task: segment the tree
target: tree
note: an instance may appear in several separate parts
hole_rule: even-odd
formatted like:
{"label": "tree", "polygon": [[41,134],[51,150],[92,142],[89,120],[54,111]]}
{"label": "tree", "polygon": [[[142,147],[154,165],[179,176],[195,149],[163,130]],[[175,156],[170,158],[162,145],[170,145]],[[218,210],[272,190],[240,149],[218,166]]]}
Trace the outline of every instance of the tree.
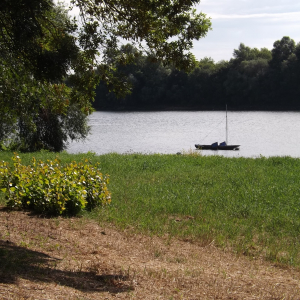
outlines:
{"label": "tree", "polygon": [[[116,48],[116,39],[121,38],[132,42],[149,52],[159,59],[162,59],[168,63],[173,62],[177,68],[184,69],[190,68],[193,61],[192,54],[188,52],[192,47],[194,38],[197,40],[206,35],[211,26],[210,19],[205,14],[201,13],[197,14],[195,9],[191,7],[201,1],[197,0],[168,0],[164,1],[152,0],[143,1],[135,0],[73,0],[72,3],[80,8],[82,18],[88,29],[90,30],[89,37],[96,36],[100,39],[95,43],[90,39],[85,40],[82,46],[93,44],[99,44],[103,47]],[[124,61],[125,57],[120,54],[120,60]]]}
{"label": "tree", "polygon": [[238,49],[234,49],[233,54],[235,61],[239,63],[243,61],[251,60],[255,58],[255,53],[256,51],[247,46],[246,47],[244,43],[240,43],[239,47]]}
{"label": "tree", "polygon": [[[51,1],[23,1],[5,1],[0,4],[1,12],[0,54],[0,83],[1,88],[0,99],[0,143],[10,143],[10,146],[15,147],[20,150],[31,151],[42,149],[57,151],[64,149],[69,139],[84,138],[88,132],[88,127],[86,123],[86,115],[91,110],[88,97],[74,97],[74,94],[80,94],[80,83],[70,88],[63,83],[70,69],[75,69],[81,64],[80,59],[82,55],[73,35],[77,27],[69,18],[62,7],[54,6]],[[82,84],[87,76],[80,80]],[[75,110],[77,117],[73,118]],[[88,110],[84,111],[87,106]]]}
{"label": "tree", "polygon": [[296,45],[294,40],[287,36],[285,36],[280,40],[278,40],[274,42],[272,52],[272,58],[270,62],[271,67],[276,69],[281,68],[281,63],[289,58],[289,56],[293,54],[294,53],[296,49]]}
{"label": "tree", "polygon": [[235,65],[240,63],[244,61],[248,61],[252,60],[261,59],[271,60],[272,56],[272,55],[271,51],[266,48],[261,48],[260,50],[256,48],[251,48],[242,43],[241,43],[238,49],[234,49],[233,54],[234,58],[233,60]]}
{"label": "tree", "polygon": [[77,25],[70,20],[62,6],[55,6],[51,0],[2,0],[0,6],[0,23],[1,27],[0,34],[1,43],[0,52],[5,61],[12,67],[21,60],[25,68],[29,72],[38,80],[54,81],[61,80],[66,76],[72,61],[78,52],[78,47],[72,34],[75,32]]}
{"label": "tree", "polygon": [[[54,4],[52,0],[2,0],[0,4],[0,66],[1,78],[0,103],[3,104],[0,109],[0,142],[12,137],[22,149],[31,151],[44,148],[57,151],[65,148],[69,139],[84,138],[89,130],[86,123],[88,114],[92,112],[91,102],[95,95],[95,88],[100,79],[113,91],[118,95],[124,95],[130,91],[130,87],[116,71],[116,65],[128,64],[134,60],[135,53],[129,51],[123,52],[118,39],[133,41],[139,49],[147,53],[152,53],[156,59],[162,59],[165,64],[170,63],[179,68],[187,70],[193,67],[194,59],[190,52],[192,41],[205,36],[211,27],[210,19],[202,13],[197,14],[191,7],[200,0],[174,0],[165,1],[149,0],[145,1],[133,0],[73,0],[72,4],[80,8],[81,25],[70,19],[65,8]],[[113,53],[114,60],[109,60]]]}

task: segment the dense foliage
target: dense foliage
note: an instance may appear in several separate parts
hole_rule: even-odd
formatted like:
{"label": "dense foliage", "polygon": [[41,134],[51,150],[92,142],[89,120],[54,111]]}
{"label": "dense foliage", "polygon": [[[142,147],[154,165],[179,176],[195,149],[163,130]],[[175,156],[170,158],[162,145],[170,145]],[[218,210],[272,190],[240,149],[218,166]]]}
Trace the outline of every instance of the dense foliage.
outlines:
{"label": "dense foliage", "polygon": [[172,62],[177,68],[187,70],[192,68],[195,60],[190,52],[192,41],[205,36],[211,26],[210,20],[202,13],[197,13],[192,8],[199,0],[162,1],[152,0],[147,1],[95,0],[74,0],[71,5],[80,9],[80,16],[76,19],[71,19],[66,8],[50,0],[2,0],[0,4],[0,146],[13,148],[23,151],[33,151],[44,149],[59,151],[65,148],[69,140],[85,138],[88,133],[87,117],[93,110],[91,103],[95,95],[95,88],[101,78],[103,83],[118,96],[123,96],[129,92],[130,87],[124,77],[116,71],[116,65],[125,65],[134,60],[134,54],[120,50],[119,38],[131,41],[144,52],[151,53],[157,59],[161,59],[166,63]]}
{"label": "dense foliage", "polygon": [[[63,149],[69,139],[85,138],[88,133],[88,127],[86,123],[87,114],[92,111],[90,99],[93,94],[83,90],[81,86],[96,83],[92,78],[91,72],[83,69],[88,62],[85,53],[78,47],[75,36],[77,29],[76,23],[68,17],[67,12],[63,7],[55,6],[50,0],[38,1],[11,1],[3,0],[0,6],[0,76],[0,144],[24,151],[31,151],[43,149],[54,151],[59,151]],[[69,86],[65,84],[66,75],[70,75]],[[84,76],[75,82],[79,75],[80,68]],[[70,70],[74,71],[71,75]]]}
{"label": "dense foliage", "polygon": [[33,157],[31,165],[23,165],[19,156],[15,155],[13,158],[13,167],[9,167],[9,163],[3,161],[0,165],[0,185],[2,192],[6,193],[7,206],[12,209],[29,209],[39,213],[55,215],[75,215],[85,209],[90,210],[99,206],[109,204],[111,200],[110,194],[107,188],[108,179],[101,174],[98,164],[94,166],[86,159],[81,162],[73,162],[69,164],[62,165],[58,159],[51,161],[47,159],[47,162],[37,161]]}
{"label": "dense foliage", "polygon": [[[295,41],[288,37],[284,37],[275,42],[272,50],[252,48],[240,44],[239,48],[234,50],[233,57],[230,61],[221,61],[216,63],[210,58],[205,58],[198,61],[193,69],[188,72],[179,70],[172,65],[165,66],[158,61],[153,62],[153,56],[136,55],[135,63],[127,66],[119,65],[117,69],[127,80],[132,86],[132,94],[119,98],[112,92],[109,92],[102,82],[97,86],[95,106],[96,109],[167,109],[171,108],[190,109],[224,109],[226,103],[231,109],[264,110],[289,110],[300,109],[300,43],[296,45]],[[123,46],[123,51],[137,52],[137,50],[130,45]]]}

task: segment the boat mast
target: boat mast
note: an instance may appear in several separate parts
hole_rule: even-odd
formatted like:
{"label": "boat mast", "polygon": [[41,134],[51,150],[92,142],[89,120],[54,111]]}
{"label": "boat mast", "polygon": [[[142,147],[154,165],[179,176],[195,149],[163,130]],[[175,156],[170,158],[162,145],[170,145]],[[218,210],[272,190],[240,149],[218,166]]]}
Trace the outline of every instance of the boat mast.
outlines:
{"label": "boat mast", "polygon": [[226,105],[226,145],[228,145],[228,125],[227,110],[227,103]]}

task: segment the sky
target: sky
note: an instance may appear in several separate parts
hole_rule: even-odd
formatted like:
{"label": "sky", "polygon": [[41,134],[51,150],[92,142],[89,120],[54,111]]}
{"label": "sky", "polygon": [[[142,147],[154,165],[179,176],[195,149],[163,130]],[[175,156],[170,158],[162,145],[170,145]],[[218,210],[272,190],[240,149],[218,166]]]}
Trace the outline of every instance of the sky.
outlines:
{"label": "sky", "polygon": [[233,57],[233,50],[238,48],[241,42],[252,48],[267,48],[271,50],[275,41],[280,39],[284,36],[288,36],[296,41],[296,43],[300,42],[300,0],[206,0],[202,0],[196,8],[199,12],[201,11],[211,18],[212,24],[212,30],[208,32],[207,36],[199,40],[194,42],[194,48],[192,51],[198,60],[207,57],[211,57],[217,62],[221,60],[228,60]]}
{"label": "sky", "polygon": [[[216,62],[223,60],[228,60],[233,57],[233,51],[238,48],[241,42],[252,48],[256,47],[260,49],[265,47],[271,50],[275,41],[280,39],[284,36],[288,36],[296,41],[296,43],[300,42],[300,0],[201,0],[200,4],[196,6],[197,12],[201,11],[211,18],[212,24],[212,30],[208,32],[207,36],[198,41],[194,41],[194,47],[192,51],[197,60],[207,57],[211,57]],[[71,0],[63,0],[67,4]]]}

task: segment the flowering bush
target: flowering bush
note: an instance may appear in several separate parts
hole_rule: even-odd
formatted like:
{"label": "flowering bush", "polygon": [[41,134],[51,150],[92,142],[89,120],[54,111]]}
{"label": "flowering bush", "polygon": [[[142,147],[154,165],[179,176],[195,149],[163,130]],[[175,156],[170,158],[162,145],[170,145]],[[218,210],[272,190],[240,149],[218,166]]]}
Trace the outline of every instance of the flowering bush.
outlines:
{"label": "flowering bush", "polygon": [[47,162],[37,161],[33,157],[32,165],[28,166],[22,165],[20,158],[16,153],[13,158],[13,166],[11,169],[8,162],[0,162],[0,188],[6,194],[7,204],[8,208],[17,208],[34,210],[39,213],[43,213],[55,215],[65,214],[66,215],[75,215],[84,209],[90,210],[98,206],[109,204],[111,200],[111,195],[107,188],[109,180],[107,176],[103,176],[99,168],[99,164],[92,165],[88,158],[79,163],[73,162],[62,166],[57,158],[53,161],[47,160]]}

